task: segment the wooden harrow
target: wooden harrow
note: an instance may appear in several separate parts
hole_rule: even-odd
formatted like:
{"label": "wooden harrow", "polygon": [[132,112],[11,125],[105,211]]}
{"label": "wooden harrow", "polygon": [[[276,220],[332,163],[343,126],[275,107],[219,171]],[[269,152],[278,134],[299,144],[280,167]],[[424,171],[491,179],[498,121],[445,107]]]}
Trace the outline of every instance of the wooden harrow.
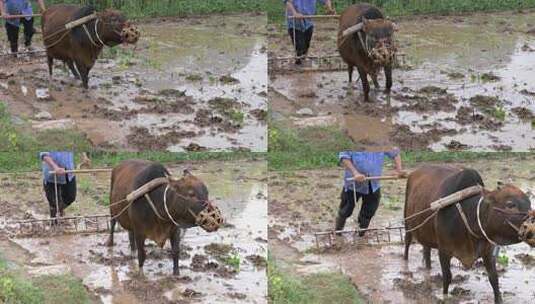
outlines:
{"label": "wooden harrow", "polygon": [[0,223],[0,229],[8,233],[12,237],[39,237],[64,234],[87,234],[108,232],[110,229],[110,215],[101,214],[103,215],[91,215],[67,217],[44,219],[34,219],[7,221]]}
{"label": "wooden harrow", "polygon": [[[376,245],[399,244],[404,242],[404,226],[399,226],[389,225],[385,227],[376,227],[364,229],[358,229],[360,228],[335,231],[334,230],[328,231],[323,231],[315,232],[314,235],[316,248],[319,250],[322,248],[333,248],[337,246],[337,240],[342,239],[346,245],[348,241],[354,244],[372,246]],[[360,236],[361,231],[365,233],[365,236]]]}
{"label": "wooden harrow", "polygon": [[[11,237],[34,237],[55,235],[64,234],[79,234],[100,233],[109,231],[110,227],[110,214],[85,215],[81,216],[61,217],[59,214],[59,205],[58,188],[55,186],[55,193],[56,209],[58,212],[54,218],[40,219],[26,219],[6,221],[0,222],[0,230],[5,230]],[[81,169],[77,170],[65,170],[66,173],[82,174],[109,173],[112,169]],[[57,186],[57,175],[55,171],[49,171],[54,175]]]}

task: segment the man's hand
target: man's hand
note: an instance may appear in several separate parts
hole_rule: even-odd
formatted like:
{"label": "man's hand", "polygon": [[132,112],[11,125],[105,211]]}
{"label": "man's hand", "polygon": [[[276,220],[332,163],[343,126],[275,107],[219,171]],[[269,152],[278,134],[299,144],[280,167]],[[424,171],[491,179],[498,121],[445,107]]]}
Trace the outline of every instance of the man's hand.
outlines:
{"label": "man's hand", "polygon": [[364,182],[366,178],[366,176],[362,174],[358,173],[357,173],[353,175],[353,180],[360,183]]}
{"label": "man's hand", "polygon": [[58,167],[54,169],[54,170],[57,176],[58,175],[66,175],[66,170],[64,168]]}
{"label": "man's hand", "polygon": [[408,173],[404,170],[396,170],[396,173],[399,178],[406,178],[408,175]]}
{"label": "man's hand", "polygon": [[331,7],[327,7],[326,9],[326,13],[329,15],[336,15],[336,13],[335,9]]}
{"label": "man's hand", "polygon": [[297,19],[303,19],[304,15],[298,12],[296,12],[292,15]]}

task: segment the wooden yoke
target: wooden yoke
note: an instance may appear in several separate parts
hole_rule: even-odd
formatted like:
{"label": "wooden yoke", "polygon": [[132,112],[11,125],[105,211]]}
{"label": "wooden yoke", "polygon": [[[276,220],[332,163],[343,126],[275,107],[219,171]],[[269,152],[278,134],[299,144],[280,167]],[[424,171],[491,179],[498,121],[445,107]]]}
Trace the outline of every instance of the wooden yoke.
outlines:
{"label": "wooden yoke", "polygon": [[431,203],[429,209],[434,211],[448,206],[458,202],[466,198],[482,192],[484,188],[480,185],[475,185],[477,186],[472,186],[461,190],[444,197]]}
{"label": "wooden yoke", "polygon": [[126,200],[129,202],[132,202],[142,196],[161,185],[169,183],[169,178],[167,177],[161,177],[152,180],[145,184],[139,188],[133,191],[126,196]]}

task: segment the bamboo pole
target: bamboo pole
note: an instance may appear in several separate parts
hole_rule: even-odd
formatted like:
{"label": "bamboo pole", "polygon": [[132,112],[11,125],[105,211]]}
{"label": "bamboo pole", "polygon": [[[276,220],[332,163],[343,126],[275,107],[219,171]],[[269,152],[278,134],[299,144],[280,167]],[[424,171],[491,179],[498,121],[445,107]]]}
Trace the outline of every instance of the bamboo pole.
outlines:
{"label": "bamboo pole", "polygon": [[338,18],[341,16],[339,15],[304,15],[302,16],[288,16],[289,19],[323,19]]}
{"label": "bamboo pole", "polygon": [[[110,172],[113,170],[110,168],[105,168],[101,169],[87,169],[69,170],[65,170],[65,173],[71,173],[78,174],[91,173],[106,172]],[[57,174],[56,171],[51,171],[48,173],[56,175]]]}
{"label": "bamboo pole", "polygon": [[[375,176],[365,177],[364,181],[381,180],[391,180],[406,179],[406,177],[400,177],[396,175],[388,175],[384,176]],[[348,178],[345,180],[350,181],[354,181],[354,179],[352,178]]]}
{"label": "bamboo pole", "polygon": [[41,17],[41,14],[30,14],[26,15],[14,15],[0,16],[0,19],[16,19],[32,17]]}

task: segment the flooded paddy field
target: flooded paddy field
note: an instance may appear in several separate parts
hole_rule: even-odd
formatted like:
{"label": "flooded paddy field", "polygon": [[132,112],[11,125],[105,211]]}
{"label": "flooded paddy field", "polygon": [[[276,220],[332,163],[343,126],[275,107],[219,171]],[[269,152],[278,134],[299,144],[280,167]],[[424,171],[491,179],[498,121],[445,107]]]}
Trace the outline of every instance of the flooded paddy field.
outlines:
{"label": "flooded paddy field", "polygon": [[[392,233],[392,244],[370,245],[364,237],[353,242],[347,238],[337,238],[335,248],[316,247],[313,231],[332,230],[338,209],[343,174],[342,169],[322,169],[316,170],[270,172],[269,225],[269,238],[270,254],[282,263],[295,265],[295,272],[302,274],[318,273],[338,270],[347,275],[369,303],[493,303],[493,294],[484,267],[480,261],[471,269],[465,270],[456,259],[452,260],[453,283],[450,287],[450,296],[442,296],[442,277],[436,249],[432,251],[432,270],[425,270],[420,244],[412,244],[408,262],[403,260],[403,246],[398,235]],[[505,303],[534,303],[535,295],[531,287],[535,282],[534,267],[535,251],[524,243],[501,248],[498,266],[501,292]],[[451,165],[473,168],[480,173],[487,188],[494,189],[498,181],[512,183],[527,193],[535,208],[535,171],[530,164],[535,160],[533,154],[508,159],[447,163]],[[400,220],[402,216],[405,192],[405,181],[382,181],[380,206],[369,228],[382,227]],[[360,203],[347,222],[346,229],[356,228],[356,214],[360,208]],[[405,169],[412,170],[423,164],[418,164]]]}
{"label": "flooded paddy field", "polygon": [[[425,16],[405,17],[395,21],[401,29],[394,34],[398,45],[400,66],[394,70],[392,93],[388,96],[372,86],[370,103],[363,103],[361,81],[354,75],[354,83],[349,86],[347,71],[306,71],[315,62],[309,62],[306,68],[295,68],[293,73],[271,73],[269,97],[273,107],[273,118],[293,127],[304,128],[312,126],[337,126],[362,147],[377,145],[397,145],[405,149],[457,150],[468,149],[478,151],[502,151],[506,150],[525,151],[535,148],[535,92],[535,84],[531,81],[535,68],[535,11],[524,11],[486,14],[472,14],[457,16]],[[324,56],[339,55],[336,49],[337,19],[317,21],[309,56]],[[268,30],[270,58],[293,56],[291,43],[284,28],[272,24]],[[384,76],[380,74],[379,82],[384,88]]]}
{"label": "flooded paddy field", "polygon": [[[142,35],[136,46],[106,48],[90,73],[89,90],[82,89],[80,84],[60,62],[56,60],[54,76],[50,80],[44,53],[14,59],[8,56],[0,56],[0,101],[5,102],[14,124],[29,134],[49,129],[65,129],[77,131],[89,140],[94,147],[112,150],[138,150],[151,149],[175,151],[226,150],[266,151],[266,130],[267,61],[265,32],[266,16],[257,14],[241,14],[198,17],[141,20],[136,22]],[[41,35],[35,35],[34,47],[42,49]],[[7,53],[7,44],[2,43],[0,53]],[[2,30],[0,40],[7,40]]]}
{"label": "flooded paddy field", "polygon": [[[215,233],[208,233],[200,228],[188,229],[181,244],[180,276],[173,276],[169,243],[162,249],[152,242],[147,240],[147,258],[144,268],[144,276],[138,275],[137,256],[131,256],[126,231],[116,232],[115,245],[110,248],[104,245],[109,234],[63,235],[31,237],[6,239],[5,234],[0,241],[0,248],[4,257],[21,262],[29,276],[69,273],[80,279],[96,303],[198,303],[265,303],[267,294],[267,284],[265,272],[267,253],[267,167],[266,161],[247,161],[231,162],[210,161],[202,163],[196,162],[178,165],[166,165],[178,177],[186,166],[206,183],[212,200],[221,210],[227,223]],[[48,213],[47,203],[42,193],[40,173],[23,173],[19,174],[0,174],[2,217],[0,221],[27,218],[46,218]],[[109,186],[109,172],[77,176],[78,200],[66,210],[66,216],[94,214],[104,214],[109,212],[105,202]]]}

